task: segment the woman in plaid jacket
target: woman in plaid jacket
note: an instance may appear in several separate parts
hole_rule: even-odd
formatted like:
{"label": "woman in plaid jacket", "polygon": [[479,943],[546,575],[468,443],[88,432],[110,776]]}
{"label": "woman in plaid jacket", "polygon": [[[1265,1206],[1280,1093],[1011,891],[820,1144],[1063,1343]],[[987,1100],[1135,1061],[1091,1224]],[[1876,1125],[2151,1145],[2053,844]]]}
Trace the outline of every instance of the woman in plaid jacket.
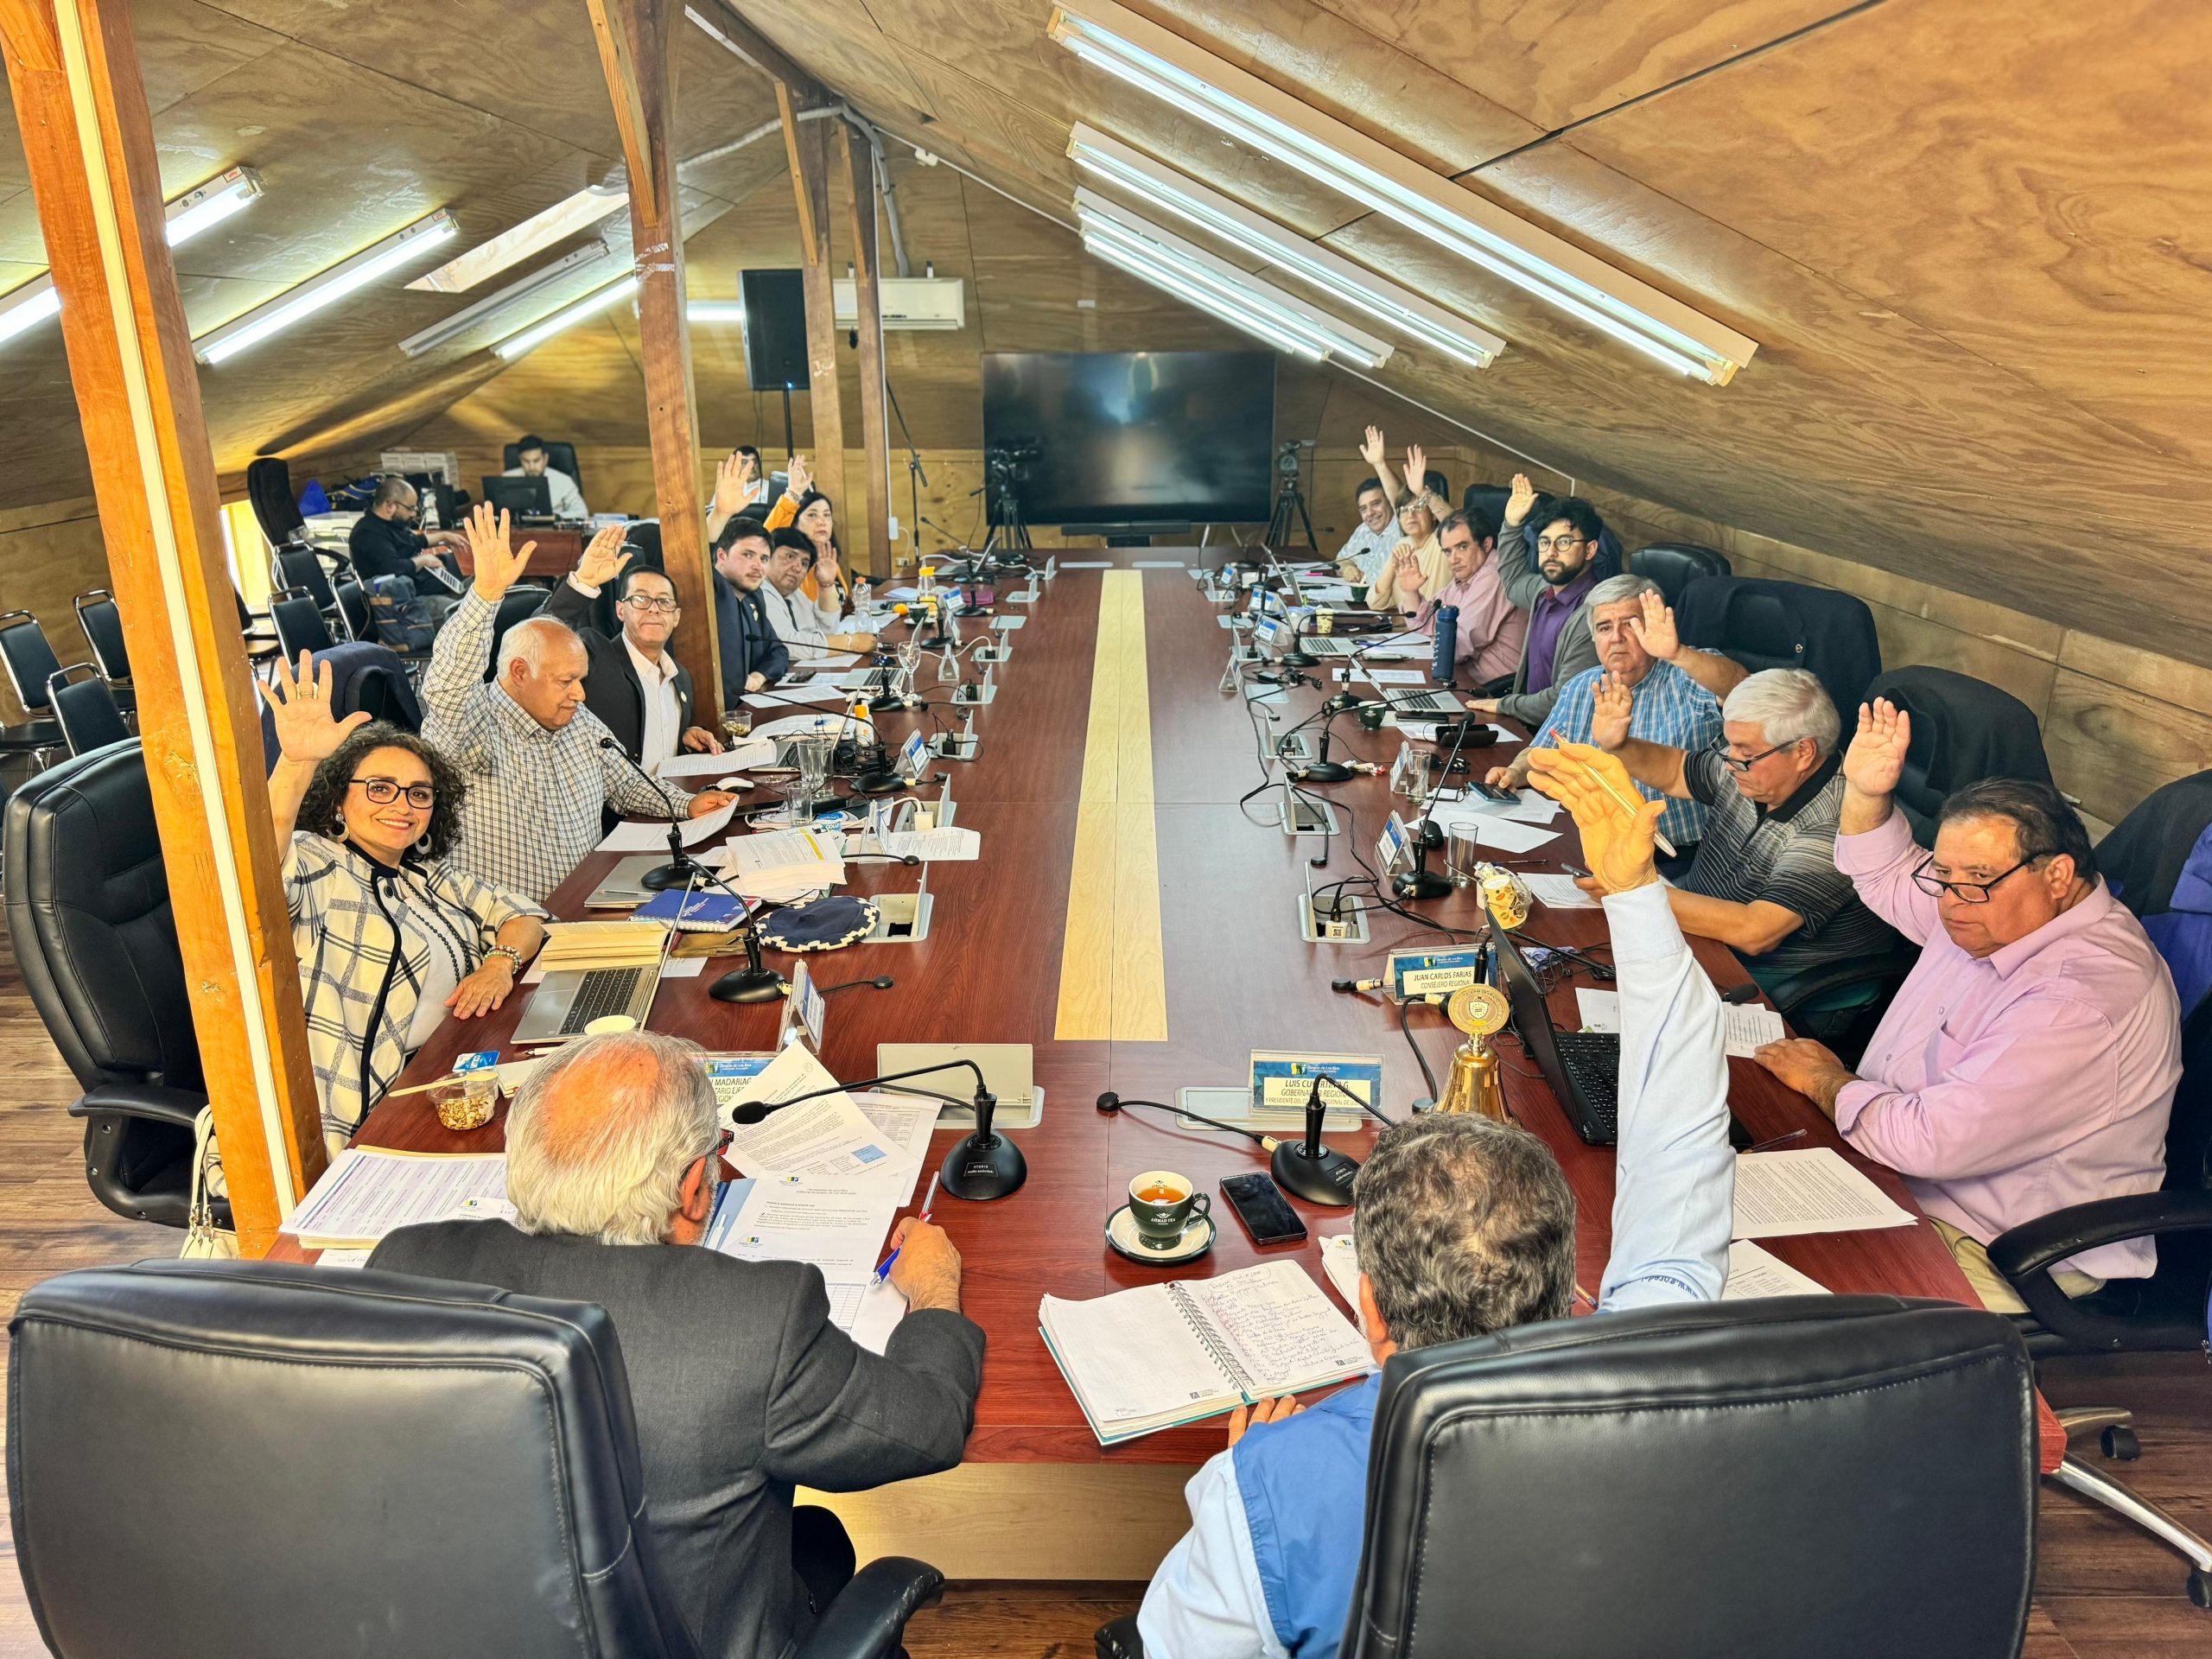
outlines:
{"label": "woman in plaid jacket", "polygon": [[417,1049],[448,1016],[468,1019],[499,1007],[543,941],[543,909],[451,868],[443,860],[455,836],[465,780],[423,739],[358,712],[340,721],[331,713],[329,664],[316,676],[303,652],[297,675],[280,658],[276,686],[263,690],[274,715],[282,755],[269,780],[324,1130],[334,1154],[343,1146]]}

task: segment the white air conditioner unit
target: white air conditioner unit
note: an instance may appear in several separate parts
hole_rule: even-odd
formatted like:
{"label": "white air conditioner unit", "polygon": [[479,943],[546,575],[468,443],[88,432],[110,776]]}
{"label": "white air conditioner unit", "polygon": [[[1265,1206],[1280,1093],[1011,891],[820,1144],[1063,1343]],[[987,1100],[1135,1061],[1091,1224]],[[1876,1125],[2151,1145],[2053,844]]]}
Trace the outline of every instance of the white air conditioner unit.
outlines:
{"label": "white air conditioner unit", "polygon": [[[880,283],[882,322],[886,330],[960,329],[965,326],[964,279],[885,276]],[[833,281],[834,313],[837,327],[855,327],[859,318],[855,282],[851,278]]]}

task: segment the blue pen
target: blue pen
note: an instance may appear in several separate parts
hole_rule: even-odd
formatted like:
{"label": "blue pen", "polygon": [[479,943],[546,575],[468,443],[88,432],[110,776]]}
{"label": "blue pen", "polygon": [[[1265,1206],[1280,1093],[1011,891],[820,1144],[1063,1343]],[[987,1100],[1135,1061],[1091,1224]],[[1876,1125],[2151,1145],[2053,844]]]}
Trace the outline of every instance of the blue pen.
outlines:
{"label": "blue pen", "polygon": [[[940,1178],[938,1174],[933,1174],[918,1218],[925,1223],[930,1219],[931,1209]],[[882,1282],[901,1252],[899,1248],[895,1248],[874,1272],[874,1282]]]}

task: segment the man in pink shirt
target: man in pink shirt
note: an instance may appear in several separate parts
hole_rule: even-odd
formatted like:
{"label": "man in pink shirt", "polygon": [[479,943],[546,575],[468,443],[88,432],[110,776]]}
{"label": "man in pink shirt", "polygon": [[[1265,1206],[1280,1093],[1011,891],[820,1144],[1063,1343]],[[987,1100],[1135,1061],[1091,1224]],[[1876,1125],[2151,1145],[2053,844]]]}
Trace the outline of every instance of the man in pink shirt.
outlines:
{"label": "man in pink shirt", "polygon": [[[1985,1303],[1996,1312],[2024,1312],[1983,1248],[2004,1230],[2070,1205],[2159,1188],[2169,1115],[2181,1071],[2178,1002],[2169,971],[2142,927],[2098,877],[2086,829],[2049,785],[1998,779],[1967,786],[1945,801],[1931,855],[1918,848],[1892,801],[1910,741],[1909,716],[1880,701],[1860,711],[1858,734],[1843,762],[1846,789],[1834,857],[1868,906],[1923,948],[1918,962],[1870,1042],[1856,1074],[1820,1044],[1797,1039],[1763,1046],[1758,1062],[1828,1111],[1850,1144],[1904,1173]],[[2137,1240],[2094,1249],[2070,1259],[2054,1276],[2069,1294],[2084,1294],[2112,1278],[2147,1277],[2156,1266],[2152,1243]]]}
{"label": "man in pink shirt", "polygon": [[1516,671],[1530,619],[1507,597],[1493,557],[1495,531],[1488,523],[1465,511],[1445,518],[1438,535],[1448,569],[1448,581],[1436,595],[1420,603],[1413,626],[1433,639],[1438,610],[1448,605],[1458,608],[1457,633],[1453,659],[1456,677],[1478,687]]}

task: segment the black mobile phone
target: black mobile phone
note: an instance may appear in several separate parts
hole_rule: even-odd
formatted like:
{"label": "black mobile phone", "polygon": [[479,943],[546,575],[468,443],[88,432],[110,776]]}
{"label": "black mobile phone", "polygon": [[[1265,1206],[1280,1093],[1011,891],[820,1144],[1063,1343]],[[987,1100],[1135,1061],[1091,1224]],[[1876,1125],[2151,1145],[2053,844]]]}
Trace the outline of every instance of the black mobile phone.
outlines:
{"label": "black mobile phone", "polygon": [[1273,1179],[1266,1174],[1253,1173],[1222,1178],[1219,1188],[1255,1244],[1264,1244],[1305,1240],[1308,1230],[1288,1204]]}

